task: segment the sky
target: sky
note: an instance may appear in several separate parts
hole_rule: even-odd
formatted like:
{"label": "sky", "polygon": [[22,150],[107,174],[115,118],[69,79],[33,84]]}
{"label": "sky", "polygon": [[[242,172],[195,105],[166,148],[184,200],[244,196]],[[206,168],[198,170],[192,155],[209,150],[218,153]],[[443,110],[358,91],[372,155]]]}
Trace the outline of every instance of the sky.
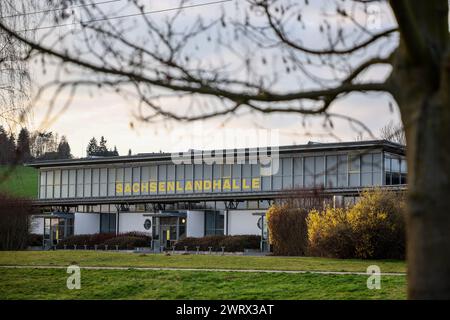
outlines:
{"label": "sky", "polygon": [[[97,91],[90,95],[87,91],[79,91],[69,106],[52,124],[46,126],[46,130],[56,132],[67,137],[75,157],[84,157],[89,140],[94,136],[99,140],[100,136],[105,136],[111,149],[116,146],[120,154],[127,154],[130,148],[133,154],[164,151],[181,151],[200,148],[211,149],[224,147],[224,140],[232,140],[236,147],[253,147],[252,142],[242,138],[255,132],[268,132],[277,138],[277,143],[281,145],[300,144],[310,141],[324,142],[345,141],[355,141],[358,137],[358,132],[344,120],[334,120],[333,136],[327,133],[331,130],[323,127],[323,117],[311,117],[304,120],[301,115],[282,114],[263,115],[253,114],[234,117],[222,117],[194,123],[183,123],[172,121],[162,121],[150,124],[137,121],[133,116],[136,112],[136,102],[124,100],[113,93]],[[362,122],[372,131],[373,135],[378,136],[381,128],[391,121],[397,123],[400,117],[395,107],[393,112],[388,104],[394,100],[387,94],[367,94],[355,93],[337,101],[333,104],[330,111],[334,113],[349,114]],[[50,96],[43,96],[33,108],[30,127],[39,128],[45,116]],[[50,68],[44,74],[38,63],[33,68],[33,79],[36,88],[52,79],[54,70]],[[187,9],[185,23],[190,24],[189,16],[205,15],[211,16],[214,4],[203,8]],[[175,7],[178,1],[151,1],[151,10]],[[182,99],[170,99],[162,102],[170,107],[179,108],[187,107],[188,102]],[[227,14],[233,14],[235,7],[233,2],[220,5]],[[382,15],[379,22],[380,28],[392,22],[392,17]],[[209,59],[220,59],[221,52],[212,50],[207,53]],[[372,71],[373,76],[386,75],[388,70],[380,68]],[[319,21],[311,13],[311,18],[307,20],[307,24],[314,27]],[[312,34],[304,37],[313,47],[316,37]],[[113,8],[124,3],[104,4]],[[291,80],[286,79],[281,85],[290,85]],[[363,138],[370,139],[370,135],[364,131]],[[60,97],[59,106],[64,102],[64,95]],[[190,3],[209,2],[206,0],[197,0]]]}

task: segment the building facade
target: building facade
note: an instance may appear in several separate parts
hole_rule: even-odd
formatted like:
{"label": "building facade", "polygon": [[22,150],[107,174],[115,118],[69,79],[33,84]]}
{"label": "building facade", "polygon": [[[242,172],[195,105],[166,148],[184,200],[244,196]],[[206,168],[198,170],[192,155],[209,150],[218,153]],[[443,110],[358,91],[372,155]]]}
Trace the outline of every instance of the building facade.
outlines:
{"label": "building facade", "polygon": [[343,204],[354,201],[363,188],[378,187],[400,189],[405,188],[407,171],[404,146],[382,140],[338,143],[311,143],[304,145],[269,148],[263,152],[259,149],[246,149],[210,151],[191,151],[179,156],[163,153],[128,156],[91,158],[35,162],[28,165],[39,169],[39,194],[35,204],[41,208],[42,214],[35,217],[33,227],[35,233],[43,233],[46,242],[53,243],[69,235],[108,232],[122,233],[131,231],[148,232],[159,246],[170,246],[172,242],[187,236],[198,237],[221,234],[233,235],[242,234],[260,234],[265,237],[264,213],[272,203],[298,191],[305,193],[319,189],[333,201]]}

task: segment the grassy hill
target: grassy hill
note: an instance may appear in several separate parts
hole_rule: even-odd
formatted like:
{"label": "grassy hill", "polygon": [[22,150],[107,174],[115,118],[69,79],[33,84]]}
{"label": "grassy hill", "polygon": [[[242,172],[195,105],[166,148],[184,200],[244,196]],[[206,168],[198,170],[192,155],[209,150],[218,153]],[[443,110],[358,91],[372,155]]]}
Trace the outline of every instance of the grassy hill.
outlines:
{"label": "grassy hill", "polygon": [[[11,171],[11,167],[7,166],[0,166],[0,192],[2,192],[21,197],[32,198],[36,198],[38,194],[38,171],[33,168],[21,166],[15,166]],[[7,175],[5,178],[5,173]]]}

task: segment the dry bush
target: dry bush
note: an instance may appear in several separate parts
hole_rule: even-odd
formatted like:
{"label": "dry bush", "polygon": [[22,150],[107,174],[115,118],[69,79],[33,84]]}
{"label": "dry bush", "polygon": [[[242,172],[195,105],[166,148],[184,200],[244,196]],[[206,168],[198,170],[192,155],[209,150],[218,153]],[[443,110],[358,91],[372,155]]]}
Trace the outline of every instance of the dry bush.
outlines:
{"label": "dry bush", "polygon": [[39,213],[32,206],[30,200],[18,198],[3,194],[0,194],[0,250],[18,250],[25,249],[28,244],[31,216],[33,214]]}
{"label": "dry bush", "polygon": [[301,256],[306,254],[308,240],[307,235],[307,230],[306,219],[308,212],[304,209],[296,209],[286,205],[279,206],[277,205],[272,205],[267,212],[267,218],[269,230],[269,237],[273,250],[274,255],[295,256]]}

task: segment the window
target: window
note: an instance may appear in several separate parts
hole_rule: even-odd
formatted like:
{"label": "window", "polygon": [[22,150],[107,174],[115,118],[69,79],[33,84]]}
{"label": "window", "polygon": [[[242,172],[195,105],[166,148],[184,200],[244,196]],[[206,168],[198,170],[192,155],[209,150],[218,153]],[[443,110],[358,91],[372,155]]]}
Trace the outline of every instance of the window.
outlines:
{"label": "window", "polygon": [[55,170],[54,177],[54,198],[60,198],[61,194],[61,170]]}
{"label": "window", "polygon": [[315,183],[314,181],[315,186],[324,186],[325,184],[325,157],[323,156],[316,156],[315,159]]}
{"label": "window", "polygon": [[348,185],[348,156],[346,155],[339,155],[338,158],[338,187],[347,187]]}
{"label": "window", "polygon": [[223,212],[219,211],[212,211],[209,210],[205,211],[205,236],[212,235],[223,235],[224,233],[224,216]]}
{"label": "window", "polygon": [[349,158],[349,186],[360,186],[360,168],[361,170],[360,156],[358,155],[351,155]]}
{"label": "window", "polygon": [[293,180],[294,188],[299,188],[303,187],[303,159],[301,158],[294,158],[293,161],[294,181]]}
{"label": "window", "polygon": [[100,233],[112,233],[116,231],[116,214],[114,213],[101,213],[100,216]]}
{"label": "window", "polygon": [[53,171],[47,171],[46,186],[46,198],[49,199],[53,198],[53,182],[54,184],[53,177]]}
{"label": "window", "polygon": [[327,156],[326,159],[326,187],[328,188],[332,188],[337,187],[337,174],[338,170],[337,165],[337,156]]}
{"label": "window", "polygon": [[76,170],[69,170],[69,195],[67,195],[71,198],[73,198],[77,195],[75,193],[76,185]]}
{"label": "window", "polygon": [[45,171],[41,171],[40,174],[40,197],[41,199],[45,199],[46,197],[46,173]]}
{"label": "window", "polygon": [[304,160],[304,175],[305,179],[304,183],[305,187],[309,188],[314,187],[314,171],[315,173],[314,167],[315,163],[314,162],[314,157],[305,157]]}
{"label": "window", "polygon": [[96,168],[92,170],[92,195],[93,197],[97,197],[99,196],[100,174],[100,170],[97,168]]}
{"label": "window", "polygon": [[[124,169],[122,168],[117,168],[116,171],[116,185],[119,184],[123,185],[122,186],[121,191],[122,192],[117,192],[116,195],[123,195],[123,189],[124,173]],[[120,191],[120,189],[118,190]]]}
{"label": "window", "polygon": [[83,191],[84,178],[83,169],[77,169],[77,197],[80,198],[84,196]]}
{"label": "window", "polygon": [[194,192],[199,193],[201,193],[203,190],[203,181],[202,183],[203,177],[203,165],[201,164],[194,164],[194,183],[193,181]]}
{"label": "window", "polygon": [[282,159],[282,168],[283,184],[282,188],[285,189],[292,189],[293,179],[293,167],[292,163],[293,159],[291,158],[284,158],[286,159]]}
{"label": "window", "polygon": [[133,182],[131,187],[132,191],[131,189],[133,195],[140,195],[140,191],[141,187],[140,182],[141,184],[141,168],[139,167],[134,167],[132,170],[132,182]]}
{"label": "window", "polygon": [[84,169],[84,197],[90,197],[91,195],[92,187],[91,182],[92,184],[92,173],[91,169]]}
{"label": "window", "polygon": [[115,192],[116,186],[115,188],[116,176],[116,169],[114,168],[109,168],[108,171],[108,196],[115,196]]}
{"label": "window", "polygon": [[106,197],[107,195],[107,181],[108,177],[107,172],[107,168],[103,168],[101,169],[100,170],[100,178],[99,195],[102,197]]}

